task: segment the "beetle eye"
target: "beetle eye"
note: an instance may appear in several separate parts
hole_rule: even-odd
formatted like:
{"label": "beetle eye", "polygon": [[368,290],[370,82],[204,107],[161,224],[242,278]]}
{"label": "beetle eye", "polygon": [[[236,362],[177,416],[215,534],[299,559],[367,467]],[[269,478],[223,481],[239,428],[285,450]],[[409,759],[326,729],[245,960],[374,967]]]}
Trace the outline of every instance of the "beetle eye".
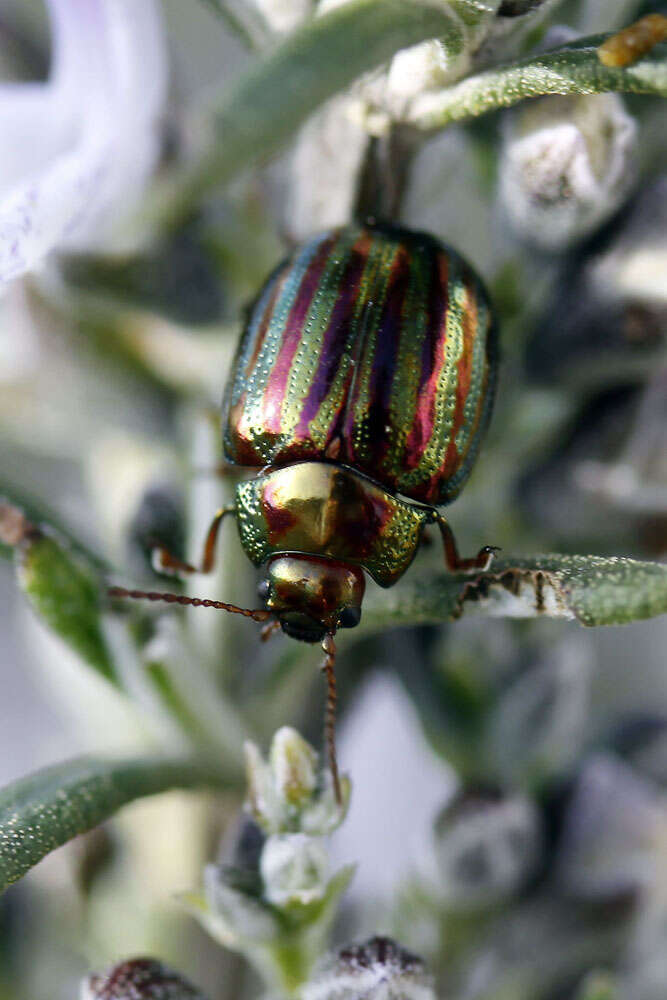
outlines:
{"label": "beetle eye", "polygon": [[259,598],[263,601],[267,601],[270,595],[270,584],[268,579],[263,579],[259,584],[257,590]]}
{"label": "beetle eye", "polygon": [[359,624],[361,617],[361,608],[353,606],[348,606],[341,611],[338,620],[339,627],[344,628],[351,628],[356,626]]}

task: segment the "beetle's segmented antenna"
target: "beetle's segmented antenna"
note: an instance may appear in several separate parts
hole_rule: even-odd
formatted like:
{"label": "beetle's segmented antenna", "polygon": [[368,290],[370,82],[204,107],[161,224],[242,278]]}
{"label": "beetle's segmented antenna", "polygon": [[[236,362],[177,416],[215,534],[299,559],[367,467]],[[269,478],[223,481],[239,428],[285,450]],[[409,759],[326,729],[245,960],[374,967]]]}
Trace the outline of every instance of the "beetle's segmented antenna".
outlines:
{"label": "beetle's segmented antenna", "polygon": [[322,669],[326,676],[327,684],[327,698],[325,716],[324,732],[328,755],[330,772],[332,777],[336,802],[340,807],[342,803],[342,795],[337,761],[335,735],[335,729],[337,698],[335,670],[336,649],[333,635],[327,634],[322,643],[322,647],[326,655]]}
{"label": "beetle's segmented antenna", "polygon": [[186,606],[212,608],[242,615],[258,622],[265,622],[271,618],[271,613],[267,610],[244,609],[234,605],[214,600],[194,598],[178,594],[136,590],[130,590],[115,586],[108,589],[108,595],[113,598],[119,598],[157,602],[174,603]]}

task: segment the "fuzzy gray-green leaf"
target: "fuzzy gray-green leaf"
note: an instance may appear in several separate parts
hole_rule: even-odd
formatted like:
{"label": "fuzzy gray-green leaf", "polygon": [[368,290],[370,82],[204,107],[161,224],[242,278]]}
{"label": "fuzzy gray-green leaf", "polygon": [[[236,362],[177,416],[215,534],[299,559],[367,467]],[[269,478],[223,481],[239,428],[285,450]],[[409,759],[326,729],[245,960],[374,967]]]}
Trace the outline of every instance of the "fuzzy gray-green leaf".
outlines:
{"label": "fuzzy gray-green leaf", "polygon": [[[147,212],[162,217],[176,213],[211,187],[228,181],[237,173],[272,153],[294,132],[317,107],[363,74],[387,61],[396,51],[434,37],[460,36],[460,24],[445,8],[426,0],[352,0],[328,13],[311,19],[278,44],[231,88],[226,90],[212,109],[216,111],[217,138],[214,146],[196,166],[157,192],[156,199]],[[478,4],[466,3],[475,11]]]}
{"label": "fuzzy gray-green leaf", "polygon": [[618,92],[667,96],[667,44],[658,45],[638,62],[623,68],[607,67],[599,59],[597,48],[609,36],[601,35],[577,40],[561,48],[471,76],[455,85],[425,96],[417,103],[410,117],[413,125],[425,130],[436,130],[454,122],[480,116],[488,112],[513,105],[524,99],[551,94],[567,95]]}
{"label": "fuzzy gray-green leaf", "polygon": [[94,828],[123,806],[135,799],[164,792],[173,788],[225,787],[231,782],[221,770],[199,761],[157,758],[148,758],[117,761],[87,757],[77,759],[45,769],[11,784],[0,791],[0,892],[23,875],[47,854],[76,836]]}
{"label": "fuzzy gray-green leaf", "polygon": [[617,557],[611,558],[569,555],[537,555],[529,558],[496,560],[490,571],[478,574],[419,573],[416,566],[407,578],[390,591],[369,594],[364,610],[364,623],[372,628],[395,624],[438,623],[454,619],[471,612],[495,616],[520,617],[558,617],[574,619],[587,626],[625,624],[667,613],[667,566]]}

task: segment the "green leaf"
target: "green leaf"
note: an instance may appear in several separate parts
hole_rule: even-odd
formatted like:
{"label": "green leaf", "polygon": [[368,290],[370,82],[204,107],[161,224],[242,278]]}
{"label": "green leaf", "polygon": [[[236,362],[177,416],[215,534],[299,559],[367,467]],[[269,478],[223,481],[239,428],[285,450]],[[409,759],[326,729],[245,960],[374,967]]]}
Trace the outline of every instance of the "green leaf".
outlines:
{"label": "green leaf", "polygon": [[0,892],[23,875],[52,850],[103,822],[124,805],[138,798],[160,793],[176,788],[229,787],[233,780],[218,768],[204,762],[156,757],[116,761],[96,758],[80,758],[45,769],[11,784],[0,791]]}
{"label": "green leaf", "polygon": [[638,62],[623,68],[606,67],[599,59],[596,48],[610,35],[600,35],[580,39],[563,47],[525,59],[510,65],[494,68],[467,78],[455,85],[422,97],[415,105],[409,121],[422,130],[437,130],[454,122],[476,117],[498,109],[511,106],[524,99],[548,95],[597,94],[611,91],[667,97],[667,44],[660,44]]}
{"label": "green leaf", "polygon": [[102,632],[101,621],[101,592],[102,580],[99,563],[88,560],[81,551],[75,552],[63,541],[46,533],[24,515],[23,510],[0,499],[0,542],[14,551],[19,585],[39,617],[73,649],[85,662],[109,681],[117,682],[114,664]]}
{"label": "green leaf", "polygon": [[[398,50],[437,36],[460,46],[461,22],[431,0],[352,0],[320,17],[314,17],[279,43],[220,97],[216,115],[217,139],[214,146],[194,168],[174,177],[157,191],[147,214],[158,219],[173,218],[213,186],[229,181],[236,173],[275,152],[318,106],[353,82],[356,78],[386,61]],[[472,0],[461,0],[473,13],[480,6]]]}
{"label": "green leaf", "polygon": [[117,680],[112,658],[102,632],[100,616],[101,606],[101,582],[97,574],[79,558],[59,544],[55,539],[39,532],[20,546],[18,560],[18,575],[21,588],[39,617],[75,651],[86,663],[115,684]]}
{"label": "green leaf", "polygon": [[364,608],[364,624],[372,629],[392,625],[446,622],[472,612],[491,616],[526,617],[557,617],[575,619],[585,626],[625,624],[667,612],[667,566],[618,557],[610,558],[564,555],[538,555],[528,558],[496,560],[490,571],[478,574],[420,573],[415,565],[403,581],[390,590],[369,592]]}

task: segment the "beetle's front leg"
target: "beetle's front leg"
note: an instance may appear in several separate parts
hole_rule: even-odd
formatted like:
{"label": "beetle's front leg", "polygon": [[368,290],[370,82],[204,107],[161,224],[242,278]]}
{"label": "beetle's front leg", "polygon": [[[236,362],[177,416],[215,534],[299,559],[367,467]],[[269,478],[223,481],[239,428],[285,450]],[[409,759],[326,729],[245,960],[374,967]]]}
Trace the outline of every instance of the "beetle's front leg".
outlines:
{"label": "beetle's front leg", "polygon": [[476,570],[485,571],[489,569],[495,553],[501,550],[495,546],[483,546],[476,556],[471,558],[460,558],[454,534],[446,519],[437,513],[436,522],[440,530],[443,540],[447,568],[452,572],[468,572]]}
{"label": "beetle's front leg", "polygon": [[211,572],[215,566],[215,548],[220,527],[226,515],[237,513],[234,505],[221,508],[217,511],[212,521],[206,536],[200,565],[196,566],[179,559],[162,546],[158,545],[153,548],[151,554],[151,559],[154,570],[159,573],[176,576],[183,574],[201,573],[206,574]]}

